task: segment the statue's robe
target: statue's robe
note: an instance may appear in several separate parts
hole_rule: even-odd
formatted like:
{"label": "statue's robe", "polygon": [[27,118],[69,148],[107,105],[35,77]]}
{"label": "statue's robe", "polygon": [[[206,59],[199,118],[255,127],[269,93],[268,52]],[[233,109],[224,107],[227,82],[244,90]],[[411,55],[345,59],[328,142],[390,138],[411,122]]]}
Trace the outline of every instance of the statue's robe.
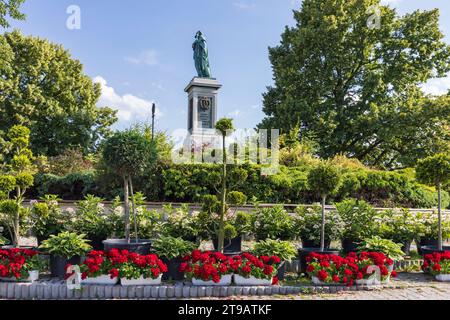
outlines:
{"label": "statue's robe", "polygon": [[212,77],[211,76],[209,61],[208,56],[208,52],[206,40],[202,37],[196,40],[194,44],[194,54],[195,66],[199,77],[208,78]]}

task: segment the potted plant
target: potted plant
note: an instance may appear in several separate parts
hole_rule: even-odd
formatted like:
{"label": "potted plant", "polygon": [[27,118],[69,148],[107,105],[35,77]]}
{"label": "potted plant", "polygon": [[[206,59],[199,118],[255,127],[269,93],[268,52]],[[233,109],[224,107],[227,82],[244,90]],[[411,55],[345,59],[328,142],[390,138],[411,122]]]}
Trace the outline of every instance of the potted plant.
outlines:
{"label": "potted plant", "polygon": [[186,241],[181,238],[176,238],[168,236],[163,236],[153,242],[152,248],[155,253],[160,257],[163,262],[167,265],[168,269],[167,273],[164,273],[162,280],[174,280],[178,281],[184,279],[184,274],[179,271],[180,266],[182,262],[182,258],[191,253],[196,247],[196,245],[189,241]]}
{"label": "potted plant", "polygon": [[113,225],[109,219],[108,212],[102,202],[101,198],[91,195],[87,195],[85,199],[76,203],[76,209],[73,218],[73,220],[70,224],[69,231],[85,234],[94,250],[103,250],[103,241],[107,239],[113,232]]}
{"label": "potted plant", "polygon": [[277,256],[282,260],[278,266],[277,275],[278,280],[284,280],[284,276],[286,268],[286,262],[290,262],[297,254],[295,246],[291,242],[278,240],[267,239],[264,241],[260,241],[255,244],[253,250],[251,250],[251,253],[258,257],[265,256]]}
{"label": "potted plant", "polygon": [[358,254],[350,253],[348,257],[354,259],[357,266],[358,266],[358,270],[356,273],[356,283],[359,284],[372,285],[376,285],[388,283],[391,277],[396,277],[396,273],[393,269],[394,261],[381,252],[362,252]]}
{"label": "potted plant", "polygon": [[163,206],[163,213],[162,213],[164,222],[162,228],[162,235],[178,238],[178,237],[190,242],[196,243],[199,233],[199,229],[197,225],[197,216],[198,212],[190,212],[189,205],[183,204],[177,208],[173,208],[171,204]]}
{"label": "potted plant", "polygon": [[33,233],[36,237],[39,245],[43,240],[48,239],[53,234],[57,234],[64,231],[67,221],[70,221],[72,217],[70,216],[71,210],[65,213],[64,215],[58,203],[60,199],[55,195],[47,195],[39,199],[43,202],[34,201],[36,200],[30,202],[31,206],[31,218],[33,222],[32,229]]}
{"label": "potted plant", "polygon": [[438,242],[437,247],[433,246],[422,247],[422,253],[427,254],[438,251],[438,252],[442,252],[446,250],[450,250],[450,247],[444,247],[443,244],[442,217],[442,202],[441,195],[442,187],[446,185],[450,182],[450,154],[436,154],[438,155],[431,156],[422,160],[419,160],[416,169],[416,178],[422,183],[433,186],[437,189],[438,197],[438,227],[437,231],[438,235]]}
{"label": "potted plant", "polygon": [[220,252],[202,252],[199,250],[194,250],[191,255],[185,256],[179,270],[184,273],[194,286],[226,286],[231,284],[233,272],[231,265],[233,261],[232,258],[226,256]]}
{"label": "potted plant", "polygon": [[379,226],[377,223],[377,211],[369,204],[363,200],[349,199],[336,204],[336,208],[341,218],[343,224],[342,233],[342,244],[343,252],[347,253],[356,251],[359,244],[363,239],[372,237],[378,233]]}
{"label": "potted plant", "polygon": [[91,248],[91,247],[83,234],[80,235],[66,231],[60,233],[57,235],[51,235],[49,239],[43,241],[39,248],[47,251],[50,255],[50,269],[52,277],[64,278],[66,273],[65,268],[67,264],[80,265],[81,256],[87,253]]}
{"label": "potted plant", "polygon": [[353,259],[348,259],[332,254],[311,253],[307,258],[306,274],[311,278],[313,283],[319,285],[341,285],[352,286],[354,283],[355,273],[359,270]]}
{"label": "potted plant", "polygon": [[384,211],[381,215],[381,233],[385,239],[390,239],[397,243],[401,243],[401,250],[406,254],[404,255],[409,255],[411,246],[413,240],[417,238],[417,222],[416,215],[412,214],[408,209],[392,209]]}
{"label": "potted plant", "polygon": [[281,259],[277,256],[263,256],[257,257],[249,253],[245,253],[233,257],[232,267],[234,271],[234,283],[239,286],[266,286],[278,283],[278,278],[276,277],[278,265],[281,263]]}
{"label": "potted plant", "polygon": [[437,281],[446,282],[450,282],[450,251],[443,252],[437,252],[430,254],[424,254],[424,261],[422,266],[422,270],[427,273],[429,273],[433,275]]}
{"label": "potted plant", "polygon": [[125,250],[114,250],[109,251],[113,261],[120,261],[117,266],[122,286],[139,285],[145,286],[152,285],[157,285],[161,284],[163,274],[167,272],[167,266],[159,258],[156,254],[143,255]]}
{"label": "potted plant", "polygon": [[88,253],[86,258],[80,266],[82,284],[113,285],[117,284],[119,280],[119,271],[117,267],[119,262],[120,261],[114,261],[111,257],[115,257],[113,249],[110,252],[106,253],[102,251],[92,251]]}
{"label": "potted plant", "polygon": [[[402,245],[396,243],[391,240],[383,239],[378,236],[374,236],[374,237],[366,239],[362,242],[358,248],[358,252],[377,252],[382,253],[388,258],[394,261],[400,261],[404,259],[404,253],[401,249]],[[392,271],[394,267],[394,264],[389,264],[389,271]]]}
{"label": "potted plant", "polygon": [[0,280],[5,281],[33,282],[39,280],[39,273],[43,268],[43,262],[40,258],[38,252],[33,250],[12,248],[13,249],[0,250]]}
{"label": "potted plant", "polygon": [[[124,197],[124,227],[125,239],[109,239],[104,241],[104,247],[107,252],[114,248],[118,248],[145,254],[150,251],[151,243],[151,239],[140,240],[138,235],[137,216],[137,209],[133,187],[133,177],[143,172],[156,162],[156,149],[151,137],[147,131],[143,132],[138,128],[132,128],[121,132],[117,132],[105,141],[103,151],[103,160],[106,166],[113,172],[120,176],[123,182]],[[131,197],[135,238],[131,241],[130,208],[130,193]]]}
{"label": "potted plant", "polygon": [[[438,239],[439,225],[439,220],[438,215],[434,212],[421,212],[416,214],[416,240],[418,253],[422,255],[439,251],[437,249],[439,241]],[[440,227],[443,239],[450,237],[450,221],[447,217],[443,217],[440,223]],[[422,250],[425,248],[425,251]]]}
{"label": "potted plant", "polygon": [[258,241],[269,239],[291,240],[293,237],[294,220],[284,208],[282,205],[275,205],[277,206],[264,208],[256,206],[256,211],[252,217],[252,231]]}

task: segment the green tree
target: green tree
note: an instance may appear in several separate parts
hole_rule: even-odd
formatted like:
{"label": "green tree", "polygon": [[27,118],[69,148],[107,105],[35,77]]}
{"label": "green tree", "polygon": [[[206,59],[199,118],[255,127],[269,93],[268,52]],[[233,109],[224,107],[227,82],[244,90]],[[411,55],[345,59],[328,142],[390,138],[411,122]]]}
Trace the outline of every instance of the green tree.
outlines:
{"label": "green tree", "polygon": [[303,0],[301,10],[294,12],[296,26],[286,27],[279,45],[269,49],[275,82],[264,95],[264,111],[266,115],[259,128],[279,128],[285,133],[303,123],[303,135],[316,142],[318,155],[329,159],[338,153],[358,159],[369,165],[392,168],[414,165],[417,159],[438,152],[449,150],[450,96],[434,97],[424,96],[420,85],[433,78],[444,76],[450,69],[450,48],[443,40],[444,36],[439,29],[439,10],[417,11],[400,17],[391,7],[380,6],[381,18],[380,28],[368,28],[367,23],[371,14],[369,6],[381,4],[379,0]]}
{"label": "green tree", "polygon": [[216,124],[216,128],[220,133],[222,137],[222,176],[221,183],[222,181],[221,198],[221,203],[219,227],[218,236],[218,251],[223,252],[225,236],[225,220],[224,220],[227,207],[226,201],[227,197],[227,158],[226,141],[226,137],[234,130],[233,123],[232,119],[224,118],[219,120]]}
{"label": "green tree", "polygon": [[419,161],[416,170],[416,176],[419,181],[425,184],[437,187],[438,195],[438,250],[442,252],[442,214],[441,191],[443,186],[449,184],[450,180],[450,154],[437,154],[439,155],[432,156]]}
{"label": "green tree", "polygon": [[136,241],[138,241],[136,206],[133,187],[133,178],[142,173],[156,161],[156,153],[154,144],[151,140],[151,135],[144,133],[137,128],[133,128],[121,132],[117,132],[112,136],[106,140],[103,149],[103,160],[107,166],[123,179],[124,192],[125,226],[125,235],[127,240],[130,241],[130,228],[129,195],[131,194]]}
{"label": "green tree", "polygon": [[[20,228],[21,220],[29,211],[23,208],[22,204],[24,199],[24,195],[27,189],[33,185],[34,179],[33,175],[36,169],[33,163],[34,158],[33,154],[29,148],[30,138],[30,130],[23,126],[14,126],[7,132],[7,142],[11,151],[5,156],[6,164],[3,166],[4,170],[3,175],[0,174],[0,181],[1,191],[6,193],[7,200],[3,200],[0,204],[0,213],[12,236],[12,241],[14,246],[19,246]],[[15,191],[14,197],[10,194]]]}
{"label": "green tree", "polygon": [[8,19],[5,18],[10,17],[17,20],[22,20],[26,19],[24,14],[20,12],[20,8],[22,4],[23,4],[25,0],[0,0],[0,26],[6,28],[10,27],[10,25],[7,20]]}
{"label": "green tree", "polygon": [[308,181],[309,187],[312,191],[316,192],[320,195],[321,199],[322,222],[321,227],[321,245],[320,250],[324,252],[325,246],[325,229],[326,223],[325,210],[326,198],[337,190],[341,181],[341,175],[338,169],[327,162],[324,162],[319,165],[311,170],[308,175]]}
{"label": "green tree", "polygon": [[110,126],[117,120],[115,111],[107,107],[99,108],[96,105],[101,94],[100,84],[94,84],[90,77],[84,74],[82,64],[71,57],[70,53],[61,46],[40,38],[24,36],[18,31],[0,35],[0,115],[0,130],[6,131],[14,125],[18,124],[28,126],[31,131],[30,143],[34,154],[44,154],[50,156],[58,155],[68,148],[82,148],[86,153],[96,148],[99,141],[110,134]]}

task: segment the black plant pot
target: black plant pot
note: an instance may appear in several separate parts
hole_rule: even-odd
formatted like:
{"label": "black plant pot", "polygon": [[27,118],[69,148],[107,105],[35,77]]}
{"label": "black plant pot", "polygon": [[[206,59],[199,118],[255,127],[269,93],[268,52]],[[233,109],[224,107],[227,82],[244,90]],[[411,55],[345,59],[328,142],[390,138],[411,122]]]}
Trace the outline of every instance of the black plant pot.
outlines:
{"label": "black plant pot", "polygon": [[[224,239],[224,253],[237,253],[239,254],[242,250],[242,237],[240,236],[232,239]],[[215,249],[217,250],[218,246],[218,239],[213,239],[213,244]]]}
{"label": "black plant pot", "polygon": [[283,261],[278,268],[277,275],[278,280],[280,280],[280,281],[285,279],[286,267],[286,263],[287,262]]}
{"label": "black plant pot", "polygon": [[[320,240],[302,240],[302,247],[305,248],[320,248]],[[329,249],[331,244],[331,242],[330,240],[326,240],[325,243],[325,249]]]}
{"label": "black plant pot", "polygon": [[306,273],[307,262],[307,258],[311,253],[326,254],[330,254],[339,255],[339,250],[335,249],[325,249],[324,251],[320,251],[320,248],[315,247],[317,248],[300,248],[298,249],[299,263],[299,273]]}
{"label": "black plant pot", "polygon": [[438,246],[438,240],[436,239],[420,239],[420,242],[419,240],[418,244],[416,240],[418,254],[421,255],[423,255],[424,254],[422,248],[423,247],[433,247],[437,248]]}
{"label": "black plant pot", "polygon": [[352,252],[356,252],[359,245],[360,241],[348,239],[343,239],[341,243],[342,247],[342,250],[344,254],[348,254]]}
{"label": "black plant pot", "polygon": [[168,268],[168,272],[163,274],[162,280],[164,281],[169,280],[180,281],[184,279],[184,273],[180,272],[179,268],[182,262],[182,258],[178,257],[170,260],[164,257],[160,259],[166,264]]}
{"label": "black plant pot", "polygon": [[103,243],[106,239],[105,237],[101,237],[91,236],[87,238],[90,242],[88,243],[92,246],[93,250],[103,250],[104,246]]}
{"label": "black plant pot", "polygon": [[65,268],[68,264],[75,265],[79,265],[82,259],[78,256],[73,257],[69,259],[65,257],[63,257],[55,255],[50,255],[50,268],[51,276],[55,278],[64,278],[66,274],[65,269]]}
{"label": "black plant pot", "polygon": [[146,255],[150,253],[152,245],[152,240],[142,239],[138,240],[138,242],[134,239],[129,242],[125,239],[109,239],[104,241],[103,240],[104,250],[107,252],[113,249],[126,250],[130,252],[134,252],[142,255]]}
{"label": "black plant pot", "polygon": [[442,250],[438,250],[438,245],[432,245],[430,246],[422,246],[421,249],[422,255],[432,254],[433,253],[437,252],[442,253],[446,251],[450,251],[450,246],[443,246]]}

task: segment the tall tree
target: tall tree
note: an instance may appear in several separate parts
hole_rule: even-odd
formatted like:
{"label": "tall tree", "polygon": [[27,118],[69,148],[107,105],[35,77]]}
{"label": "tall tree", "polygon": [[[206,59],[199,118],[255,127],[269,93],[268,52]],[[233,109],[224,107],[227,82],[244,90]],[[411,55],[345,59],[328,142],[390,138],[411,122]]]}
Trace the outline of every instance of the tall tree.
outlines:
{"label": "tall tree", "polygon": [[31,130],[31,146],[34,153],[52,156],[60,154],[68,148],[81,148],[87,152],[95,148],[99,140],[110,133],[109,127],[117,120],[115,111],[107,107],[98,108],[96,104],[101,94],[101,88],[83,73],[83,66],[78,60],[74,60],[69,53],[61,46],[39,38],[23,36],[18,30],[0,36],[0,103],[0,130],[6,131],[14,125],[18,124],[28,126]]}
{"label": "tall tree", "polygon": [[22,20],[26,19],[24,14],[20,12],[20,8],[22,4],[23,4],[25,0],[0,0],[0,26],[6,28],[10,27],[10,25],[7,20],[7,16],[17,20]]}
{"label": "tall tree", "polygon": [[[420,85],[432,78],[444,76],[450,69],[450,47],[443,40],[443,35],[439,30],[439,10],[417,11],[400,17],[391,7],[380,6],[380,0],[304,0],[301,10],[293,12],[297,25],[285,28],[280,45],[269,49],[274,76],[274,84],[264,95],[264,110],[266,117],[258,127],[263,128],[278,128],[286,132],[301,124],[304,128],[303,135],[317,142],[319,155],[327,158],[337,154],[342,154],[359,159],[370,165],[392,168],[414,164],[417,159],[437,151],[448,150],[450,138],[448,128],[450,121],[450,101],[448,96],[439,98],[423,96]],[[371,28],[367,25],[375,11],[370,10],[371,6],[378,6],[381,14],[380,28]]]}

